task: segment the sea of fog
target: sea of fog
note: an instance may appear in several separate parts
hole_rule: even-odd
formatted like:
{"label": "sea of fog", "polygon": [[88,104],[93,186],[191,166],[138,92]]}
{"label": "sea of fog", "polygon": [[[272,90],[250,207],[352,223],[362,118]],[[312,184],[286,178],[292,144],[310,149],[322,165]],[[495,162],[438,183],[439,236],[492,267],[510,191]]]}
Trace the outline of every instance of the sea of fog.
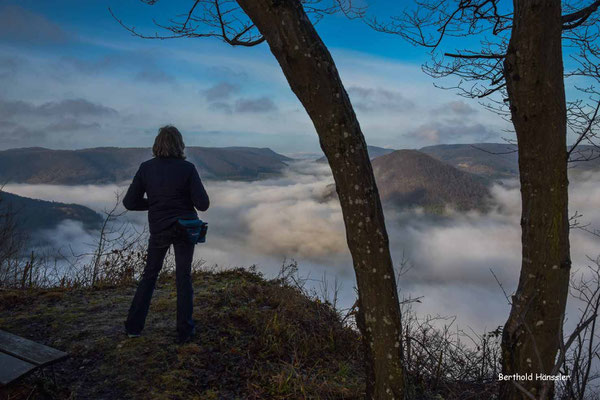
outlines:
{"label": "sea of fog", "polygon": [[[218,265],[223,268],[254,265],[268,277],[275,276],[285,259],[297,261],[300,275],[309,278],[307,284],[320,291],[324,276],[330,286],[330,294],[335,278],[341,286],[339,290],[339,308],[351,307],[356,297],[354,274],[346,241],[340,206],[337,200],[322,201],[322,193],[333,180],[328,165],[307,161],[292,163],[283,176],[255,182],[223,181],[204,181],[211,200],[211,208],[200,217],[209,222],[209,232],[206,244],[197,245],[195,257],[204,260],[208,266]],[[445,217],[428,215],[419,210],[403,211],[388,207],[384,210],[394,262],[398,265],[404,260],[409,267],[399,282],[402,297],[421,297],[413,307],[419,315],[455,316],[457,325],[465,329],[470,328],[479,333],[503,325],[510,309],[496,278],[510,294],[516,288],[520,265],[520,196],[517,181],[506,181],[492,186],[494,206],[492,212],[451,212]],[[6,191],[30,197],[85,205],[100,212],[114,204],[116,193],[123,192],[128,186],[124,185],[94,185],[74,186],[9,184],[4,187]],[[571,183],[570,212],[582,214],[580,221],[600,228],[600,174],[582,176]],[[94,242],[94,232],[85,232],[80,223],[67,220],[54,230],[39,233],[56,248],[69,246],[83,252],[88,244]],[[574,272],[581,271],[600,255],[600,239],[577,228],[570,234]],[[124,217],[140,228],[145,225],[146,212],[128,212]],[[571,302],[568,317],[573,322],[578,304]]]}

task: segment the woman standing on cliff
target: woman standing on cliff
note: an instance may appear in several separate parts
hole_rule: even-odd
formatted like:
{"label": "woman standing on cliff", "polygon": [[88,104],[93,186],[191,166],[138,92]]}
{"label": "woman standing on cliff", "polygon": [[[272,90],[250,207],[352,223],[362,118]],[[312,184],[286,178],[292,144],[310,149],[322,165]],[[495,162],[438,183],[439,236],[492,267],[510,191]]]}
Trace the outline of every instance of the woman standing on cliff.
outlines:
{"label": "woman standing on cliff", "polygon": [[185,230],[177,220],[184,219],[197,218],[196,210],[205,211],[209,208],[209,198],[193,163],[185,161],[184,151],[185,147],[181,133],[173,126],[168,125],[160,128],[152,149],[154,158],[144,162],[140,166],[123,200],[126,209],[139,211],[148,210],[148,217],[150,234],[146,265],[131,305],[125,325],[126,332],[129,337],[138,337],[143,329],[155,285],[169,247],[173,244],[176,266],[177,308],[177,323],[178,343],[189,341],[196,331],[192,317],[193,307],[193,290],[191,278],[191,267],[195,243],[190,241]]}

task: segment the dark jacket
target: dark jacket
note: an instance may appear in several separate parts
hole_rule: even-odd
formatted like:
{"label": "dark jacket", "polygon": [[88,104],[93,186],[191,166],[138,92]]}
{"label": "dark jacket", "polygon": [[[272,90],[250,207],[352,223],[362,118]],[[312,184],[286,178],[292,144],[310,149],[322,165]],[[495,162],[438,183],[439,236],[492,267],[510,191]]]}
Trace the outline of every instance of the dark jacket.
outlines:
{"label": "dark jacket", "polygon": [[[197,215],[195,208],[201,211],[206,211],[209,206],[209,198],[202,183],[194,164],[179,158],[154,158],[141,164],[123,200],[123,204],[126,209],[139,211],[148,210],[149,229],[151,234],[158,233],[169,227],[179,218],[191,215]],[[143,198],[146,192],[148,198]]]}

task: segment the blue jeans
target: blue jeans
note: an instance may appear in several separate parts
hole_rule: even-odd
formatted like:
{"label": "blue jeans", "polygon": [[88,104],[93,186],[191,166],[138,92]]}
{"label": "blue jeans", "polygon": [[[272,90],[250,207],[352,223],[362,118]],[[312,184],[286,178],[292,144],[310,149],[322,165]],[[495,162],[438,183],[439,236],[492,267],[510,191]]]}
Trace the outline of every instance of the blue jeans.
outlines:
{"label": "blue jeans", "polygon": [[175,255],[176,271],[177,303],[177,330],[179,338],[183,340],[194,333],[194,322],[192,317],[193,309],[193,289],[191,277],[191,266],[194,250],[194,244],[188,242],[184,232],[176,222],[174,225],[159,233],[150,235],[148,248],[147,263],[132,302],[125,325],[126,331],[131,334],[139,334],[143,330],[151,299],[159,273],[162,267],[165,256],[172,243]]}

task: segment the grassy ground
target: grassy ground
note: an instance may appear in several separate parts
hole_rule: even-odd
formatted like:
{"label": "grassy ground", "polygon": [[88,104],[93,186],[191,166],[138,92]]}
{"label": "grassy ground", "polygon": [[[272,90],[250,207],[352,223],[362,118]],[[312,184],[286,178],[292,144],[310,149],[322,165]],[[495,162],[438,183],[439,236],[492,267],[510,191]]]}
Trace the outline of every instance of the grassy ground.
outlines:
{"label": "grassy ground", "polygon": [[364,378],[361,365],[359,336],[344,325],[330,306],[308,298],[295,288],[276,281],[266,281],[255,273],[239,269],[222,272],[198,272],[194,274],[195,304],[194,315],[198,332],[193,342],[180,346],[175,344],[176,295],[173,276],[162,277],[155,291],[146,327],[141,338],[129,339],[123,334],[123,321],[135,290],[134,286],[65,290],[0,291],[0,329],[5,330],[68,352],[71,358],[56,365],[56,386],[52,381],[50,371],[33,374],[4,389],[0,388],[0,399],[325,399],[360,399],[364,393]]}

